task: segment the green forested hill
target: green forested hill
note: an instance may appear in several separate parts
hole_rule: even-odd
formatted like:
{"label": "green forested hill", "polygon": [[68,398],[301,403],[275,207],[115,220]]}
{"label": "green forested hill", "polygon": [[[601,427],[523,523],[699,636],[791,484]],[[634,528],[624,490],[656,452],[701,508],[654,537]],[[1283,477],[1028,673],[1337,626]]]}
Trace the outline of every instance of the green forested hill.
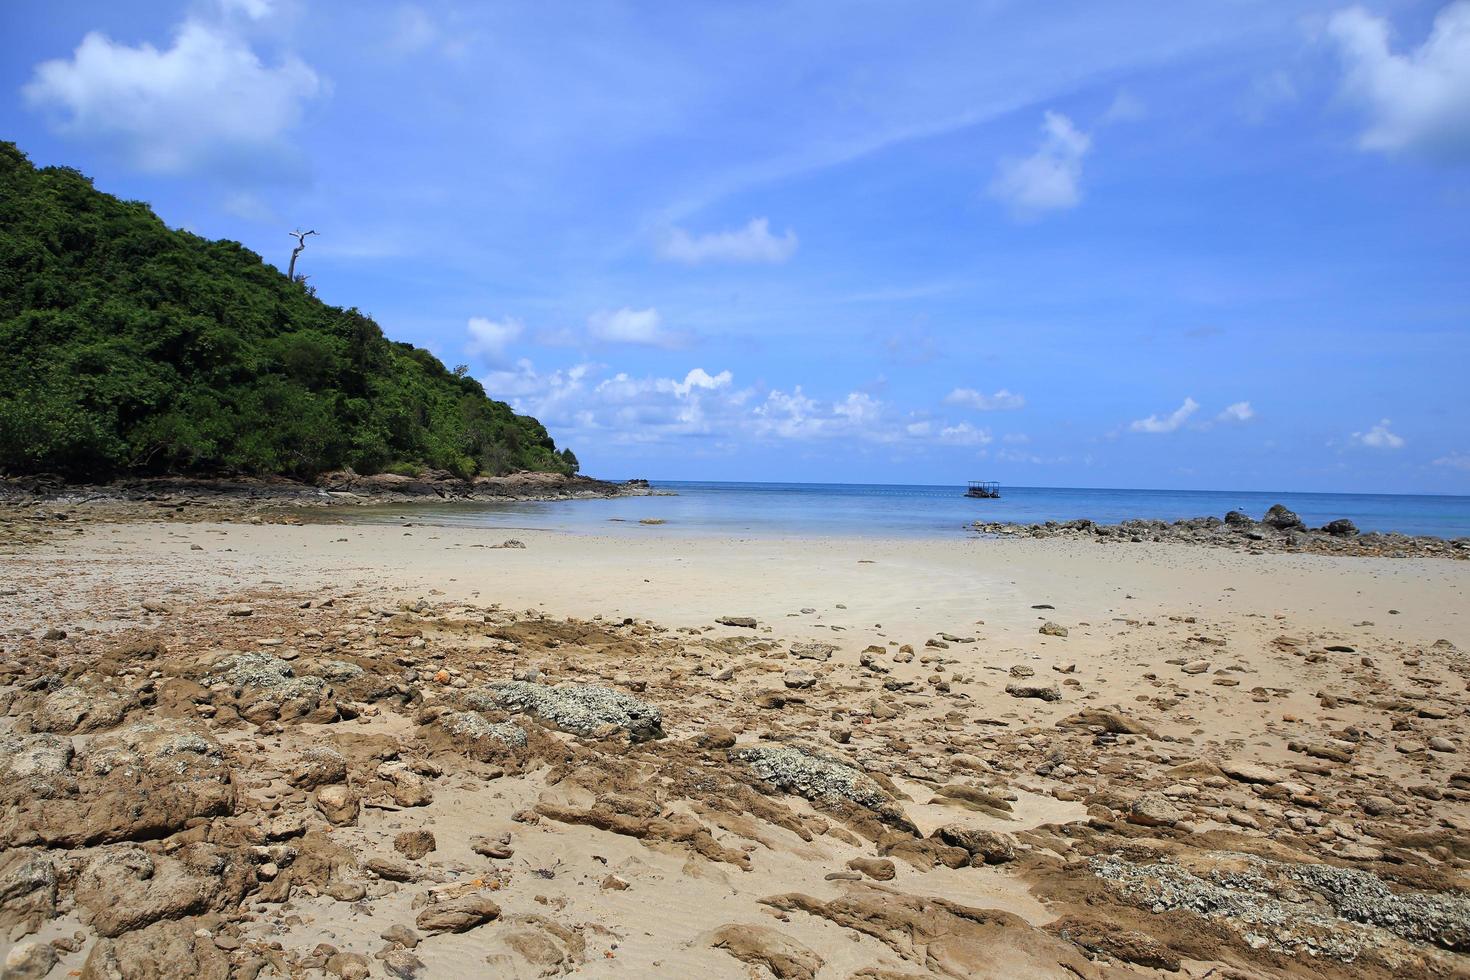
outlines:
{"label": "green forested hill", "polygon": [[449,370],[428,352],[386,339],[377,324],[359,311],[328,306],[236,242],[208,240],[168,228],[147,206],[100,193],[83,174],[64,168],[35,169],[13,143],[0,143],[0,473],[58,472],[76,480],[159,473],[253,473],[304,477],[346,465],[365,473],[433,466],[466,476],[523,469],[575,472],[572,452],[559,452],[541,423],[487,397],[479,382]]}

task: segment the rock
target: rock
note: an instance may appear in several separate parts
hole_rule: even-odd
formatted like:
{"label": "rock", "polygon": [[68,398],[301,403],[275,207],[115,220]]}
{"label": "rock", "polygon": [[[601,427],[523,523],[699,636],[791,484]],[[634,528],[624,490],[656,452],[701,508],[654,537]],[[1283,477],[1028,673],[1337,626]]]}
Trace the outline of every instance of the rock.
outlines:
{"label": "rock", "polygon": [[1202,674],[1210,670],[1212,663],[1208,660],[1200,659],[1190,661],[1183,664],[1180,668],[1181,672],[1192,675]]}
{"label": "rock", "polygon": [[401,980],[414,980],[427,968],[425,963],[407,949],[396,949],[388,951],[381,956],[384,967],[388,974]]}
{"label": "rock", "polygon": [[1047,621],[1039,628],[1038,632],[1043,635],[1058,637],[1067,637],[1069,633],[1068,629],[1053,622]]}
{"label": "rock", "polygon": [[1037,680],[1018,680],[1008,683],[1005,687],[1005,692],[1015,698],[1027,698],[1038,699],[1049,702],[1060,701],[1062,696],[1059,687],[1053,682],[1045,682]]}
{"label": "rock", "polygon": [[716,619],[717,624],[733,627],[754,629],[758,626],[757,621],[754,617],[740,616],[721,616]]}
{"label": "rock", "polygon": [[936,795],[930,802],[934,804],[959,807],[986,814],[999,819],[1006,820],[1012,819],[1012,806],[1009,801],[998,795],[979,788],[962,784],[949,784],[936,789]]}
{"label": "rock", "polygon": [[700,748],[716,750],[729,748],[736,743],[736,735],[727,728],[719,725],[709,725],[696,741]]}
{"label": "rock", "polygon": [[899,893],[886,887],[860,883],[848,885],[843,893],[828,901],[794,892],[762,899],[762,903],[787,913],[802,912],[885,943],[896,955],[909,959],[920,949],[918,965],[923,975],[976,980],[1012,980],[1023,977],[1072,977],[1081,980],[1098,980],[1106,974],[1071,945],[1028,923],[1018,915],[994,909],[977,909],[946,900]]}
{"label": "rock", "polygon": [[515,756],[529,744],[526,730],[511,722],[490,722],[477,711],[447,712],[438,716],[426,733],[430,743],[436,750],[451,750],[482,762],[503,761]]}
{"label": "rock", "polygon": [[1457,747],[1455,743],[1449,739],[1442,736],[1433,736],[1427,741],[1428,748],[1432,751],[1444,753],[1453,753],[1457,751]]}
{"label": "rock", "polygon": [[379,937],[386,941],[396,943],[408,949],[416,948],[420,941],[419,935],[411,928],[402,924],[395,924],[382,932]]}
{"label": "rock", "polygon": [[121,723],[126,713],[139,706],[138,697],[131,691],[97,686],[68,685],[53,692],[46,697],[31,719],[31,731],[61,734],[83,734],[112,728]]}
{"label": "rock", "polygon": [[1322,530],[1335,537],[1349,537],[1356,536],[1359,532],[1354,522],[1348,518],[1334,520],[1323,526]]}
{"label": "rock", "polygon": [[783,676],[783,682],[786,688],[795,690],[808,689],[814,687],[817,681],[817,677],[808,671],[800,669],[792,669],[786,671]]}
{"label": "rock", "polygon": [[297,788],[310,789],[334,783],[344,783],[347,778],[347,763],[345,757],[335,749],[326,745],[313,745],[304,750],[294,763],[288,781]]}
{"label": "rock", "polygon": [[359,800],[349,787],[341,783],[319,788],[315,794],[315,805],[325,818],[334,825],[347,825],[355,822],[359,812]]}
{"label": "rock", "polygon": [[197,936],[191,924],[171,921],[157,923],[112,939],[104,938],[94,944],[82,967],[80,980],[169,980],[186,977],[196,980],[228,980],[231,974],[229,960],[210,938]]}
{"label": "rock", "polygon": [[38,930],[43,922],[55,917],[57,911],[58,889],[58,871],[50,857],[42,851],[25,848],[8,848],[0,851],[0,937],[13,927],[21,926],[26,934]]}
{"label": "rock", "polygon": [[499,917],[500,909],[486,894],[475,892],[455,899],[430,904],[421,911],[415,922],[419,929],[429,933],[450,932],[464,932]]}
{"label": "rock", "polygon": [[171,605],[162,600],[151,598],[146,598],[142,600],[141,605],[145,612],[157,614],[169,614],[173,611]]}
{"label": "rock", "polygon": [[1135,800],[1131,805],[1128,817],[1129,822],[1148,827],[1172,826],[1185,819],[1188,815],[1164,796],[1147,792]]}
{"label": "rock", "polygon": [[384,855],[376,855],[368,858],[363,862],[363,866],[385,880],[400,882],[407,882],[415,880],[417,874],[403,859]]}
{"label": "rock", "polygon": [[248,617],[253,615],[253,608],[245,604],[234,604],[226,608],[226,616],[239,618]]}
{"label": "rock", "polygon": [[837,648],[835,645],[818,641],[802,641],[791,644],[790,651],[791,655],[799,659],[808,659],[823,662],[829,660]]}
{"label": "rock", "polygon": [[1178,971],[1181,966],[1180,958],[1172,953],[1169,948],[1143,933],[1134,930],[1119,928],[1117,923],[1110,921],[1099,921],[1079,916],[1066,916],[1046,926],[1046,930],[1089,951],[1110,958],[1152,969]]}
{"label": "rock", "polygon": [[602,686],[565,684],[554,687],[513,681],[491,685],[491,696],[506,710],[523,711],[533,715],[542,722],[563,731],[587,737],[599,736],[607,725],[626,733],[633,743],[664,737],[661,712],[657,707],[624,692]]}
{"label": "rock", "polygon": [[1218,763],[1218,767],[1221,772],[1231,778],[1245,783],[1269,785],[1279,782],[1281,778],[1275,771],[1265,766],[1240,760],[1230,759]]}
{"label": "rock", "polygon": [[194,857],[204,860],[192,865],[171,857],[154,856],[134,844],[102,849],[88,864],[77,880],[75,891],[76,904],[87,912],[85,920],[99,935],[110,938],[139,929],[164,919],[175,919],[205,911],[221,887],[220,875],[226,864],[204,845],[196,845]]}
{"label": "rock", "polygon": [[970,854],[975,865],[1008,863],[1016,858],[1014,843],[1011,836],[993,831],[970,828],[959,825],[947,825],[937,829],[932,837],[950,846],[962,848]]}
{"label": "rock", "polygon": [[44,641],[57,641],[66,639],[67,635],[67,631],[54,627],[46,629],[42,634],[40,638]]}
{"label": "rock", "polygon": [[498,841],[482,835],[474,835],[468,840],[472,851],[483,856],[499,860],[505,860],[513,856],[514,851],[510,844],[510,835],[507,831]]}
{"label": "rock", "polygon": [[828,755],[796,746],[758,747],[730,749],[729,759],[749,765],[762,780],[784,791],[795,793],[815,802],[834,803],[848,800],[871,810],[886,824],[912,829],[912,825],[895,799],[874,780],[850,764]]}
{"label": "rock", "polygon": [[1112,734],[1125,734],[1145,736],[1151,738],[1156,737],[1154,730],[1145,724],[1114,711],[1088,708],[1084,709],[1057,722],[1057,727],[1099,727]]}
{"label": "rock", "polygon": [[761,968],[779,980],[815,980],[825,961],[812,950],[769,926],[750,924],[730,924],[718,928],[711,937],[710,947],[723,950],[736,959],[753,967]]}
{"label": "rock", "polygon": [[892,881],[896,875],[895,864],[890,860],[882,858],[868,858],[860,857],[851,859],[847,863],[847,867],[877,881]]}
{"label": "rock", "polygon": [[325,963],[325,971],[329,974],[347,980],[367,980],[371,973],[369,960],[364,955],[348,952],[338,952],[330,957]]}
{"label": "rock", "polygon": [[1224,517],[1224,523],[1231,526],[1237,527],[1252,526],[1255,522],[1249,515],[1237,510],[1231,510],[1226,513]]}
{"label": "rock", "polygon": [[169,721],[134,725],[91,738],[78,746],[53,734],[0,733],[0,850],[17,843],[41,840],[49,846],[71,848],[144,837],[163,837],[182,829],[191,819],[233,814],[236,799],[230,766],[219,744],[190,725]]}
{"label": "rock", "polygon": [[40,980],[53,969],[59,958],[56,949],[48,943],[36,942],[25,942],[14,945],[6,954],[0,976],[4,980]]}
{"label": "rock", "polygon": [[527,547],[521,540],[512,538],[508,539],[497,545],[489,546],[493,549],[523,550]]}
{"label": "rock", "polygon": [[1261,523],[1279,530],[1291,530],[1305,527],[1298,515],[1279,503],[1273,505],[1266,513]]}
{"label": "rock", "polygon": [[419,860],[429,853],[435,850],[437,846],[435,838],[432,832],[422,829],[401,832],[395,838],[393,844],[394,848],[411,860]]}

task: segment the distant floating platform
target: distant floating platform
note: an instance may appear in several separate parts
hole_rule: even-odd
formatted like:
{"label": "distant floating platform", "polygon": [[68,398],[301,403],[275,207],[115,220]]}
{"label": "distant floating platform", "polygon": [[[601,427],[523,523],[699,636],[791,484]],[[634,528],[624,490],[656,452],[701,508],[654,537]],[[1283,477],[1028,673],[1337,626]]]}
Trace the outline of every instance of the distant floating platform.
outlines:
{"label": "distant floating platform", "polygon": [[975,498],[995,499],[1001,497],[999,484],[995,482],[970,481],[964,496]]}

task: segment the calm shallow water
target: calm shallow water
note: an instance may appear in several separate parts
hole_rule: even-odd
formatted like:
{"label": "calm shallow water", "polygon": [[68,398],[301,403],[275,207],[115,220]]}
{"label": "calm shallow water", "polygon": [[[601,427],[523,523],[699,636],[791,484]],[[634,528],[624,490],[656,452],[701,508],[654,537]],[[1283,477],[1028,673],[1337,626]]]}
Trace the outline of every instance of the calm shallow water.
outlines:
{"label": "calm shallow water", "polygon": [[[1089,518],[1106,524],[1133,518],[1177,519],[1210,515],[1219,517],[1236,508],[1258,518],[1274,503],[1285,503],[1313,527],[1346,516],[1362,529],[1453,537],[1470,536],[1470,497],[1417,495],[1281,493],[1003,487],[1000,500],[969,500],[958,486],[738,483],[654,481],[654,487],[677,495],[604,500],[501,503],[464,502],[364,508],[353,512],[353,520],[373,523],[407,521],[437,525],[560,530],[583,533],[667,534],[754,537],[872,536],[877,537],[950,537],[963,535],[974,521],[1035,522]],[[637,523],[644,518],[665,520],[655,528]]]}

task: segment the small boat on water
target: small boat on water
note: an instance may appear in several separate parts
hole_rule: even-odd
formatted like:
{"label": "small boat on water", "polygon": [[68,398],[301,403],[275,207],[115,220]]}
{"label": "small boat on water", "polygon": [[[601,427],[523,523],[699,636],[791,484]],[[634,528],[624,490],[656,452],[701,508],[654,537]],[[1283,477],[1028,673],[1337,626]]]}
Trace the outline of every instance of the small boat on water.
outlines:
{"label": "small boat on water", "polygon": [[964,496],[975,498],[996,499],[1000,497],[1000,488],[997,482],[970,481]]}

